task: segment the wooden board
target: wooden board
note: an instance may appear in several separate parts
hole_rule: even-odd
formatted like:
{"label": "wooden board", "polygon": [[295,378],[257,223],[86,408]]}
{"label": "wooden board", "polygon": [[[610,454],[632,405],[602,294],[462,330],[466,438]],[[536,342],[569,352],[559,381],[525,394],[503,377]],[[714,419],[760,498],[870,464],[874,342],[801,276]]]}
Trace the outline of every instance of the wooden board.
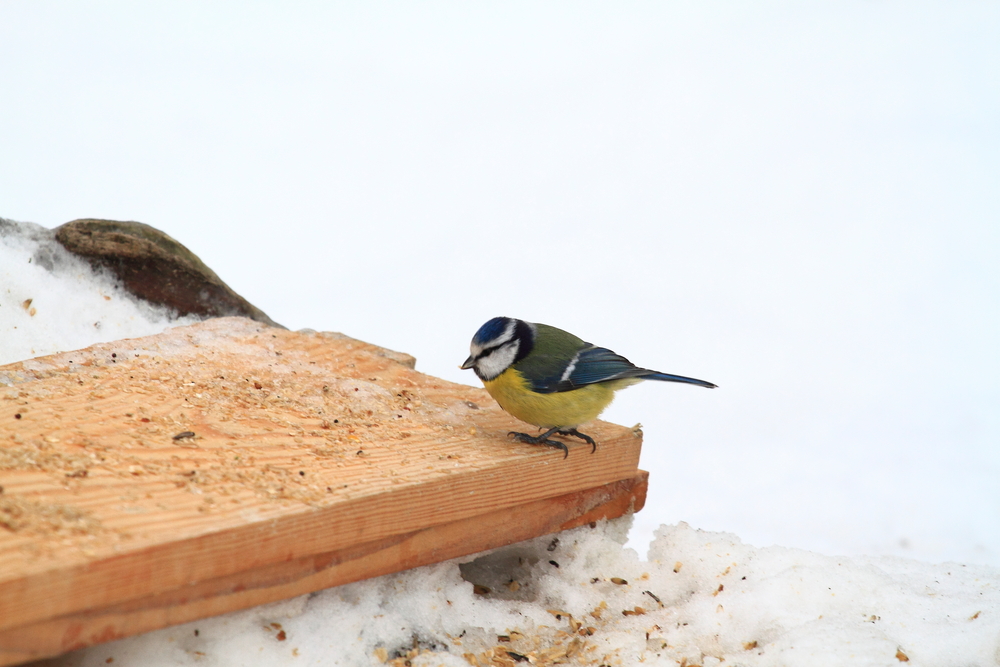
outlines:
{"label": "wooden board", "polygon": [[482,389],[449,383],[414,371],[412,358],[336,334],[276,330],[239,318],[222,318],[141,339],[125,340],[0,368],[0,665],[15,664],[142,632],[474,552],[640,509],[645,497],[645,474],[637,469],[642,434],[598,421],[587,429],[600,443],[597,452],[571,441],[567,460],[558,450],[511,442],[506,432],[526,427],[502,412]]}

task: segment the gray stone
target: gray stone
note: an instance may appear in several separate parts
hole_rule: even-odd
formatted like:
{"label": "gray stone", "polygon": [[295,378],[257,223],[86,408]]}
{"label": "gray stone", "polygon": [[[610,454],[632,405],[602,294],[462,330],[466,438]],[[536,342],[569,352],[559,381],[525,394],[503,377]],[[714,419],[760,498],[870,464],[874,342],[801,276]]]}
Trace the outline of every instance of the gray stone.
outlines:
{"label": "gray stone", "polygon": [[244,316],[273,327],[282,327],[234,291],[193,253],[180,243],[158,229],[139,222],[92,219],[79,219],[67,223],[55,229],[55,239],[68,251],[89,261],[94,267],[106,269],[119,279],[125,288],[138,297],[173,309],[181,316],[192,314],[205,317]]}

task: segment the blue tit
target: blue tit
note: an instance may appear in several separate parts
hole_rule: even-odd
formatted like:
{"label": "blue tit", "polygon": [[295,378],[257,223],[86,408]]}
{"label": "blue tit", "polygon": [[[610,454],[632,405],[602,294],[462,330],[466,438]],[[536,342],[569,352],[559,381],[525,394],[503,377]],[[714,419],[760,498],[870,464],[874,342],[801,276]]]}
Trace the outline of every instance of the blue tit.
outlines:
{"label": "blue tit", "polygon": [[611,403],[617,390],[648,379],[692,384],[713,389],[717,386],[706,381],[640,368],[608,349],[595,346],[570,333],[548,325],[532,323],[508,317],[496,317],[485,323],[474,335],[470,348],[471,354],[462,365],[462,369],[473,369],[491,395],[506,412],[523,421],[548,430],[537,436],[514,432],[508,434],[521,442],[546,445],[561,449],[568,457],[568,449],[564,443],[549,438],[556,433],[580,438],[592,446],[592,452],[596,451],[596,443],[593,438],[576,430],[577,426],[594,419]]}

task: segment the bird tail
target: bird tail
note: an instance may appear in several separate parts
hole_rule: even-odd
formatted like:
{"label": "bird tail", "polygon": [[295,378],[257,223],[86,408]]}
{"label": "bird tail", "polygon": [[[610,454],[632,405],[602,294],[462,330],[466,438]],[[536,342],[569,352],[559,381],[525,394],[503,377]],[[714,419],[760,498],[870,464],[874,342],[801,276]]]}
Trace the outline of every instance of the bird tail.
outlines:
{"label": "bird tail", "polygon": [[688,377],[663,373],[652,371],[648,371],[640,377],[643,379],[673,382],[686,383],[709,388],[717,388],[715,384],[705,381]]}

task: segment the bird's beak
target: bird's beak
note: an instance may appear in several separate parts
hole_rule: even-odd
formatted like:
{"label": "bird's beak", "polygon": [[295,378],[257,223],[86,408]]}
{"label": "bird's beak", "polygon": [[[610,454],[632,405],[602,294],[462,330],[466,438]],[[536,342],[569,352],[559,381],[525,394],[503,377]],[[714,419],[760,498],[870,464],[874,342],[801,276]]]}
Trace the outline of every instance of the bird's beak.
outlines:
{"label": "bird's beak", "polygon": [[460,367],[462,370],[473,368],[475,361],[473,356],[469,356],[465,361]]}

